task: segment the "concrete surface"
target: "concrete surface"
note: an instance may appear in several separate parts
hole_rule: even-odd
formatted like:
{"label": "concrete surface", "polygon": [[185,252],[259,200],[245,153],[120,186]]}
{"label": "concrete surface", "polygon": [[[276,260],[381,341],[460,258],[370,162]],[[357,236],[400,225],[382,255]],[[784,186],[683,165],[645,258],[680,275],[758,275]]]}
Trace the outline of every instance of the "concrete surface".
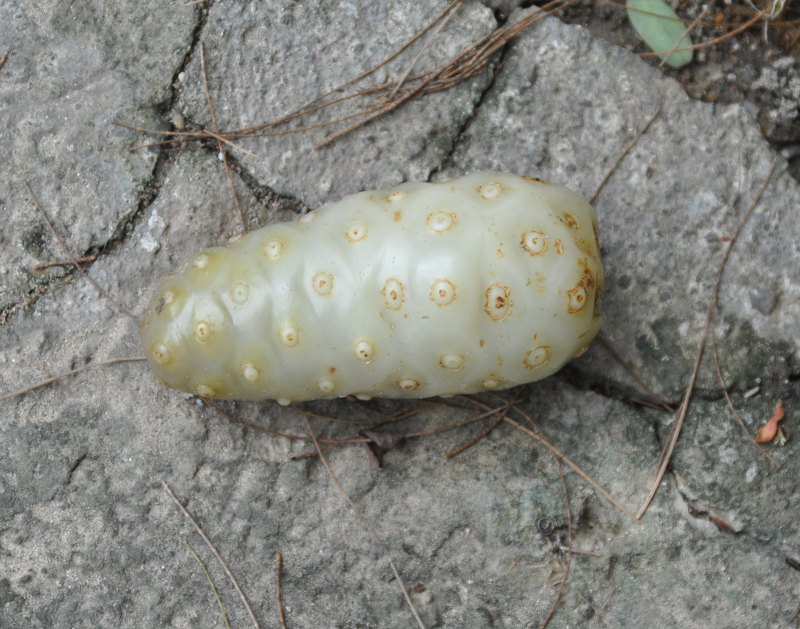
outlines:
{"label": "concrete surface", "polygon": [[[316,460],[290,460],[309,446],[244,430],[185,395],[161,388],[140,362],[97,369],[0,404],[0,627],[223,627],[213,594],[183,540],[206,561],[236,628],[250,624],[229,582],[160,485],[166,480],[215,542],[247,594],[262,627],[277,627],[272,556],[284,555],[283,596],[289,627],[416,627],[384,557],[391,553],[427,628],[538,627],[552,602],[566,520],[558,468],[546,450],[506,424],[453,460],[441,455],[477,433],[475,426],[406,441],[384,455],[383,470],[372,469],[360,446],[330,453],[331,467],[384,541],[376,545]],[[112,120],[165,129],[172,120],[209,126],[199,69],[199,41],[203,40],[220,127],[242,127],[282,115],[382,59],[446,5],[440,1],[422,10],[402,1],[209,3],[209,8],[171,4],[26,2],[0,7],[0,54],[11,53],[0,74],[2,160],[0,251],[0,394],[97,359],[140,354],[135,323],[112,307],[86,280],[60,269],[36,272],[34,264],[64,257],[24,188],[29,182],[75,253],[100,252],[88,272],[119,301],[141,314],[156,280],[207,244],[221,243],[238,230],[224,173],[214,150],[163,154],[128,149],[152,138],[111,125]],[[291,218],[297,212],[357,190],[493,167],[559,181],[589,196],[638,129],[659,106],[662,114],[618,168],[596,202],[607,275],[604,334],[649,384],[675,404],[686,382],[722,249],[775,158],[744,109],[691,102],[677,84],[641,59],[550,18],[519,36],[484,73],[453,89],[412,103],[320,151],[313,150],[323,131],[241,142],[263,159],[233,153],[242,174],[235,179],[248,217],[260,223]],[[778,172],[744,231],[723,280],[718,331],[722,363],[735,400],[753,433],[783,398],[791,438],[785,447],[767,446],[780,470],[758,454],[729,416],[707,362],[672,467],[642,523],[633,523],[572,472],[567,473],[578,550],[570,579],[551,627],[786,627],[800,605],[798,407],[800,303],[800,187]],[[625,401],[641,393],[624,371],[599,344],[555,377],[512,392],[554,442],[631,510],[637,508],[647,491],[671,417]],[[419,63],[432,68],[497,25],[491,11],[468,1]],[[271,430],[305,434],[303,417],[273,404],[233,404],[225,409]],[[343,400],[305,407],[348,420],[377,420],[400,408],[396,402]],[[418,415],[393,429],[407,434],[461,420],[463,412],[425,404]],[[348,436],[352,426],[314,421],[320,437]],[[410,57],[382,74],[398,77]],[[556,529],[542,535],[540,519]]]}

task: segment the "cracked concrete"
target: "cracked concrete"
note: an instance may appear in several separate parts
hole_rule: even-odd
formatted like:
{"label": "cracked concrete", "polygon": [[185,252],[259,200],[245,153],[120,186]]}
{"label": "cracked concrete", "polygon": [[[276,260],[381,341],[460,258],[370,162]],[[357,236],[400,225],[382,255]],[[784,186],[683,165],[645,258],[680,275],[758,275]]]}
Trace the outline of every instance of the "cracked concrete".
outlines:
{"label": "cracked concrete", "polygon": [[[440,455],[476,434],[474,428],[408,441],[385,454],[383,470],[373,471],[359,448],[332,452],[331,467],[385,541],[376,546],[316,461],[289,459],[309,447],[235,427],[188,396],[161,388],[140,363],[98,369],[0,404],[0,627],[146,626],[203,627],[221,624],[213,594],[182,540],[188,540],[209,565],[235,626],[246,626],[246,616],[224,576],[160,487],[165,478],[214,540],[244,588],[263,627],[275,625],[273,555],[284,557],[283,596],[289,627],[415,627],[384,558],[391,552],[427,627],[520,627],[542,622],[554,595],[546,577],[559,574],[556,544],[566,526],[558,470],[549,453],[509,426],[501,426],[479,444],[447,462]],[[397,2],[214,4],[207,9],[152,2],[148,14],[134,5],[48,3],[0,8],[0,42],[12,53],[0,74],[6,152],[0,194],[7,219],[0,233],[0,393],[91,361],[140,353],[135,323],[109,307],[88,282],[63,270],[33,271],[35,263],[64,257],[34,208],[23,182],[30,183],[76,253],[101,252],[88,272],[116,298],[141,314],[153,283],[203,246],[222,243],[238,229],[224,173],[213,150],[167,154],[127,149],[150,139],[112,125],[112,120],[165,129],[173,121],[209,125],[199,71],[198,44],[203,40],[220,127],[240,127],[281,115],[382,59],[434,15]],[[596,200],[607,275],[604,334],[649,384],[671,401],[678,400],[691,365],[716,267],[726,241],[775,158],[744,109],[691,102],[678,84],[625,51],[551,18],[527,31],[503,52],[502,61],[467,83],[413,103],[318,152],[322,131],[242,142],[264,159],[236,153],[237,185],[248,219],[261,224],[291,218],[299,211],[356,190],[486,168],[515,171],[565,183],[589,196],[636,131],[659,106],[662,112]],[[706,363],[671,470],[644,521],[635,525],[569,472],[576,548],[600,555],[576,555],[564,600],[551,626],[786,626],[800,603],[797,439],[769,451],[783,467],[777,469],[753,449],[726,411]],[[796,434],[800,313],[799,185],[777,173],[744,233],[723,280],[718,331],[723,370],[751,431],[770,415],[777,398],[785,400],[787,428]],[[550,438],[626,506],[635,508],[646,494],[670,416],[623,401],[638,389],[599,344],[557,377],[513,391]],[[420,63],[431,68],[496,27],[491,11],[469,1]],[[302,418],[271,404],[229,404],[237,416],[277,431],[304,434]],[[314,411],[348,419],[374,420],[399,408],[391,401],[310,404]],[[462,415],[443,407],[427,407],[398,430],[412,432],[457,421]],[[323,437],[347,435],[347,425],[317,425]],[[550,522],[558,533],[542,535],[540,521]]]}

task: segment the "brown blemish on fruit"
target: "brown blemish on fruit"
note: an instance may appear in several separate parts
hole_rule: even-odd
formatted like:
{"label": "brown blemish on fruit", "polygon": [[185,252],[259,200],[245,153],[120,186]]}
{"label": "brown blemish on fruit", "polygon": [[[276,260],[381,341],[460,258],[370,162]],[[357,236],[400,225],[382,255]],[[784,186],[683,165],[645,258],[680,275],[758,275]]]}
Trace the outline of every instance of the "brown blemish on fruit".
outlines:
{"label": "brown blemish on fruit", "polygon": [[581,347],[572,355],[571,359],[573,359],[577,358],[582,355],[590,348],[591,344],[592,343],[590,343]]}
{"label": "brown blemish on fruit", "polygon": [[454,302],[457,298],[456,287],[452,282],[446,279],[438,279],[431,285],[429,293],[429,298],[439,306],[447,306]]}
{"label": "brown blemish on fruit", "polygon": [[549,181],[535,177],[529,176],[523,176],[524,179],[532,182],[539,183],[547,185],[549,184]]}
{"label": "brown blemish on fruit", "polygon": [[368,339],[359,339],[354,346],[354,352],[357,359],[362,362],[370,362],[375,356],[375,347]]}
{"label": "brown blemish on fruit", "polygon": [[334,278],[332,274],[324,271],[320,271],[313,276],[312,281],[312,285],[314,292],[318,295],[325,297],[329,296],[332,294],[334,283]]}
{"label": "brown blemish on fruit", "polygon": [[362,241],[367,238],[368,231],[367,224],[363,222],[357,221],[348,226],[348,227],[345,231],[345,237],[349,242],[354,243]]}
{"label": "brown blemish on fruit", "polygon": [[558,218],[569,228],[575,230],[579,230],[580,226],[577,220],[568,212],[564,212],[562,216]]}
{"label": "brown blemish on fruit", "polygon": [[193,331],[193,335],[197,342],[204,344],[208,342],[213,336],[212,328],[211,324],[205,321],[197,321],[194,326]]}
{"label": "brown blemish on fruit", "polygon": [[503,383],[502,379],[492,374],[481,382],[481,386],[485,389],[493,389],[499,387]]}
{"label": "brown blemish on fruit", "polygon": [[402,306],[406,298],[403,284],[397,278],[389,278],[385,282],[381,292],[384,298],[384,303],[387,308],[393,310],[399,310]]}
{"label": "brown blemish on fruit", "polygon": [[415,390],[420,386],[420,382],[412,378],[404,378],[397,381],[396,385],[400,388],[407,391]]}
{"label": "brown blemish on fruit", "polygon": [[547,237],[543,232],[530,229],[524,232],[521,238],[520,245],[529,255],[536,256],[544,254],[547,249]]}
{"label": "brown blemish on fruit", "polygon": [[510,288],[499,283],[494,283],[485,290],[485,299],[484,310],[493,321],[503,321],[509,317],[513,304],[510,298]]}
{"label": "brown blemish on fruit", "polygon": [[283,346],[289,348],[295,347],[299,341],[299,331],[297,327],[291,324],[286,324],[280,328],[278,335]]}
{"label": "brown blemish on fruit", "polygon": [[567,291],[568,302],[567,305],[567,311],[572,314],[582,311],[587,305],[590,291],[595,288],[595,280],[592,272],[588,267],[587,259],[578,259],[578,262],[583,268],[582,276],[575,286]]}
{"label": "brown blemish on fruit", "polygon": [[572,314],[580,312],[585,307],[588,297],[586,288],[582,283],[578,283],[574,288],[567,290],[568,300],[568,306],[567,308],[568,312]]}

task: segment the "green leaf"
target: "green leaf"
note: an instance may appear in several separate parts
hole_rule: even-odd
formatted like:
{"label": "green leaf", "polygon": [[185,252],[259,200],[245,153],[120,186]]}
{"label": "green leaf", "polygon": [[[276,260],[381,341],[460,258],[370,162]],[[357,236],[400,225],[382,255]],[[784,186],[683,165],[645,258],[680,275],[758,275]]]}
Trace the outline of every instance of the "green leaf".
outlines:
{"label": "green leaf", "polygon": [[661,58],[666,60],[667,65],[678,68],[690,63],[693,57],[693,50],[688,50],[667,54],[674,48],[684,48],[692,45],[692,41],[688,34],[684,34],[686,29],[683,23],[670,6],[662,0],[627,0],[627,14],[632,25],[641,38],[650,49],[658,53]]}

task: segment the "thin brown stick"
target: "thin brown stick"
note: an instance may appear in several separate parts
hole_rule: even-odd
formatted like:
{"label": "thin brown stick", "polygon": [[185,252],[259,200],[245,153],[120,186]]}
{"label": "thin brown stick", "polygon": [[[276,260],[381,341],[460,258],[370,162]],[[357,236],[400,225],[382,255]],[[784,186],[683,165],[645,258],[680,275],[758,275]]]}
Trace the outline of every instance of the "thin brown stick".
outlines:
{"label": "thin brown stick", "polygon": [[[312,427],[309,419],[306,417],[307,430],[317,449],[319,458],[328,472],[329,476],[341,494],[348,503],[355,514],[359,518],[374,540],[379,546],[384,547],[384,545],[377,533],[371,524],[361,512],[355,503],[336,476],[322,452]],[[425,626],[417,612],[393,560],[390,554],[387,551],[386,556],[387,560],[400,587],[407,603],[420,628],[425,629]]]}
{"label": "thin brown stick", "polygon": [[710,328],[711,306],[708,307],[704,328],[695,353],[695,358],[688,384],[664,446],[657,461],[657,470],[648,494],[636,515],[637,520],[641,519],[655,495],[670,461],[683,426],[698,374],[709,328]]}
{"label": "thin brown stick", "polygon": [[72,253],[61,235],[55,228],[48,215],[42,206],[29,184],[25,181],[25,185],[37,208],[45,219],[47,225],[51,232],[56,238],[70,261],[75,267],[77,271],[87,279],[98,291],[101,295],[119,310],[138,323],[138,318],[125,307],[116,300],[95,281],[84,269]]}
{"label": "thin brown stick", "polygon": [[282,560],[282,556],[280,552],[275,552],[275,580],[276,584],[275,586],[276,608],[278,616],[278,619],[281,629],[286,629],[286,625],[284,612],[281,593]]}
{"label": "thin brown stick", "polygon": [[45,386],[61,379],[67,377],[83,372],[92,368],[126,362],[134,362],[148,360],[144,357],[121,357],[88,364],[62,373],[48,378],[44,380],[0,396],[0,401],[12,398],[29,392]]}
{"label": "thin brown stick", "polygon": [[193,526],[220,564],[227,577],[234,587],[239,595],[255,628],[260,629],[259,624],[255,616],[247,599],[234,576],[221,556],[219,552],[200,526],[176,496],[165,480],[162,480],[162,485],[167,493],[185,517]]}
{"label": "thin brown stick", "polygon": [[758,190],[747,211],[740,220],[731,238],[727,244],[726,250],[718,268],[712,297],[713,301],[713,309],[711,313],[711,324],[710,329],[712,348],[712,357],[716,375],[722,389],[727,405],[746,437],[750,440],[760,453],[768,459],[778,470],[782,466],[758,443],[747,428],[743,419],[730,398],[720,364],[715,330],[716,322],[717,306],[723,271],[729,257],[745,225],[749,220],[762,197],[777,165],[777,158],[772,164],[768,173]]}
{"label": "thin brown stick", "polygon": [[649,387],[646,383],[636,372],[624,358],[611,344],[603,335],[599,335],[598,340],[601,344],[628,373],[640,387],[647,394],[664,410],[674,413],[675,409],[668,404]]}
{"label": "thin brown stick", "polygon": [[184,540],[184,544],[191,553],[204,574],[209,584],[216,599],[219,608],[227,629],[231,629],[230,622],[223,602],[218,589],[205,564],[187,540]]}
{"label": "thin brown stick", "polygon": [[[746,30],[761,19],[765,15],[763,12],[755,15],[749,20],[733,30],[727,32],[723,35],[716,37],[701,43],[676,49],[671,52],[679,52],[704,48],[709,47],[726,40]],[[637,54],[643,58],[647,57],[660,56],[664,52],[646,52]]]}
{"label": "thin brown stick", "polygon": [[[352,119],[356,120],[339,131],[332,134],[317,144],[319,148],[370,121],[393,110],[402,104],[421,95],[448,89],[456,84],[473,76],[487,66],[491,56],[525,28],[571,4],[577,0],[552,0],[537,11],[511,24],[497,29],[488,36],[469,46],[455,57],[435,70],[410,78],[404,76],[404,83],[416,83],[401,92],[401,82],[391,82],[375,86],[326,101],[327,97],[364,78],[395,58],[440,21],[448,19],[461,0],[454,0],[431,23],[383,61],[351,80],[316,98],[292,113],[266,123],[217,134],[220,141],[246,137],[262,137],[295,133],[337,124]],[[371,95],[375,102],[355,113],[319,123],[272,132],[261,133],[265,129],[288,122],[353,98]],[[176,142],[200,141],[214,135],[207,130],[196,132],[185,132],[150,130],[125,124],[121,125],[135,130],[174,137]]]}
{"label": "thin brown stick", "polygon": [[729,394],[727,388],[721,368],[719,359],[717,342],[715,333],[716,317],[716,311],[712,315],[711,339],[712,347],[712,359],[717,378],[722,388],[723,394],[727,405],[747,439],[751,441],[758,451],[772,463],[776,469],[780,469],[781,465],[769,453],[766,449],[761,446],[747,428],[743,418],[739,412],[735,407]]}
{"label": "thin brown stick", "polygon": [[[320,419],[334,423],[338,423],[362,426],[375,426],[375,420],[355,420],[338,418],[321,414],[296,406],[281,406],[277,402],[273,402],[272,405],[282,409],[313,418]],[[405,417],[418,413],[421,410],[415,406],[407,406],[392,415],[392,417],[401,415]],[[381,423],[385,423],[385,420],[380,420]]]}
{"label": "thin brown stick", "polygon": [[[365,429],[371,430],[412,417],[422,410],[418,407],[407,407],[389,416],[366,425]],[[357,433],[346,436],[340,440],[330,440],[330,444],[321,449],[325,452],[331,451],[337,448],[354,444],[358,444],[369,443],[371,440],[362,436],[361,434]],[[301,454],[292,456],[291,460],[298,460],[315,457],[318,455],[316,448]],[[413,434],[401,436],[407,438],[419,435]],[[329,419],[323,416],[322,419]]]}
{"label": "thin brown stick", "polygon": [[[229,132],[214,132],[205,128],[201,128],[196,131],[180,131],[155,129],[133,125],[119,121],[113,119],[112,124],[131,130],[154,135],[160,135],[171,139],[131,146],[129,151],[178,145],[192,141],[200,143],[213,139],[220,141],[235,150],[259,160],[264,159],[259,155],[246,149],[231,140],[235,139],[258,136],[244,133],[240,129]],[[192,150],[200,147],[189,147],[184,150]],[[286,133],[293,131],[289,129]],[[175,150],[180,150],[176,146]]]}
{"label": "thin brown stick", "polygon": [[[403,439],[424,437],[452,430],[468,425],[495,414],[509,407],[510,403],[505,405],[471,417],[465,420],[426,430],[401,435]],[[373,423],[368,426],[369,429],[374,429],[389,423],[400,421],[408,418],[420,412],[420,408],[406,409],[389,417]],[[323,452],[327,452],[339,447],[355,444],[370,442],[361,435],[355,434],[338,441],[331,440],[330,444],[322,448]],[[428,405],[443,406],[463,412],[475,412],[458,406],[427,401]],[[291,457],[293,461],[317,456],[317,449]],[[329,419],[322,415],[321,419]]]}
{"label": "thin brown stick", "polygon": [[[448,431],[468,425],[485,418],[505,411],[511,406],[512,402],[508,402],[501,406],[496,408],[486,407],[490,409],[482,413],[476,414],[465,420],[443,426],[405,435],[406,438],[424,437]],[[448,405],[449,408],[454,408],[459,411],[474,412],[462,407],[456,407]]]}
{"label": "thin brown stick", "polygon": [[[364,112],[354,114],[340,119],[274,133],[264,134],[258,133],[267,128],[273,127],[310,114],[361,95],[386,89],[387,86],[377,86],[325,102],[324,99],[360,81],[395,59],[438,23],[444,17],[464,0],[453,0],[444,10],[419,32],[384,59],[364,72],[315,98],[293,112],[268,122],[225,133],[224,137],[260,137],[300,132],[331,125],[353,117],[357,117]],[[133,130],[157,134],[184,135],[197,136],[192,132],[164,132],[136,127],[115,121],[115,123]]]}
{"label": "thin brown stick", "polygon": [[[33,270],[41,270],[58,266],[74,265],[73,260],[58,260],[49,262],[39,263],[33,266]],[[97,255],[90,255],[77,258],[75,261],[81,264],[93,262],[97,259]]]}
{"label": "thin brown stick", "polygon": [[482,430],[476,435],[467,441],[445,453],[444,458],[449,459],[461,453],[475,444],[490,434],[494,429],[498,425],[502,422],[507,410],[498,412],[496,419]]}
{"label": "thin brown stick", "polygon": [[675,43],[670,51],[668,51],[660,63],[658,67],[663,68],[666,64],[670,56],[675,52],[677,52],[680,42],[697,26],[708,11],[709,7],[705,5],[698,16],[685,29],[681,36],[676,39]]}
{"label": "thin brown stick", "polygon": [[[388,85],[378,85],[362,89],[308,108],[299,110],[264,123],[249,127],[240,128],[224,133],[223,137],[234,139],[254,137],[273,137],[322,128],[363,115],[367,111],[375,110],[380,108],[380,104],[376,104],[371,107],[364,107],[355,113],[336,119],[293,128],[269,132],[264,130],[284,124],[292,120],[303,117],[363,96],[373,96],[386,90]],[[200,132],[182,132],[191,136],[182,141],[187,141],[198,136]],[[150,132],[156,135],[165,134],[157,130],[137,129],[133,129]]]}
{"label": "thin brown stick", "polygon": [[219,133],[219,128],[213,102],[211,97],[205,60],[204,43],[201,39],[199,48],[200,52],[200,64],[204,90],[206,97],[214,134],[217,138],[217,144],[219,152],[222,157],[224,168],[236,211],[245,233],[248,231],[247,224],[241,208],[231,172],[231,168],[228,162],[227,155],[223,142]]}
{"label": "thin brown stick", "polygon": [[196,131],[186,131],[168,130],[152,129],[139,126],[114,119],[110,122],[114,125],[119,126],[134,131],[156,135],[160,135],[170,137],[174,136],[179,141],[184,141],[180,138],[191,139],[196,138],[200,133]]}
{"label": "thin brown stick", "polygon": [[234,136],[217,131],[212,131],[204,128],[196,134],[200,140],[207,138],[212,138],[240,152],[258,160],[263,160],[263,157],[253,152],[246,149],[232,141],[231,137],[251,137],[249,136]]}
{"label": "thin brown stick", "polygon": [[[598,558],[603,558],[604,554],[600,552],[594,551],[581,550],[573,548],[572,547],[571,551],[573,555],[585,556],[589,557]],[[565,552],[569,550],[569,547],[559,546],[559,549]]]}
{"label": "thin brown stick", "polygon": [[[542,444],[556,456],[569,466],[611,504],[633,520],[635,516],[584,471],[568,457],[546,439],[535,432],[507,416],[503,420]],[[513,409],[517,411],[522,416],[530,419],[528,415],[515,406]]]}
{"label": "thin brown stick", "polygon": [[[509,417],[505,417],[504,420],[544,445],[553,454],[569,466],[580,476],[613,505],[634,520],[633,514],[614,498],[575,463],[551,443],[543,434],[541,430],[536,424],[531,416],[514,404],[511,408],[527,421],[531,428],[527,428],[523,426]],[[479,406],[486,406],[481,402],[472,398],[467,398],[475,404]],[[496,398],[502,399],[499,395],[495,395]]]}
{"label": "thin brown stick", "polygon": [[[657,464],[657,470],[649,492],[636,516],[637,520],[641,519],[655,495],[671,459],[685,419],[696,381],[707,337],[714,321],[720,286],[725,266],[732,250],[730,245],[725,251],[719,265],[716,276],[711,298],[707,309],[704,327],[695,355],[695,359],[690,378],[677,414],[664,447],[661,452]],[[763,184],[756,194],[752,203],[741,219],[735,233],[737,237],[744,225],[752,215],[773,173],[777,160],[773,164]]]}
{"label": "thin brown stick", "polygon": [[277,123],[283,123],[293,118],[309,114],[352,97],[352,95],[337,99],[318,105],[322,101],[329,96],[341,91],[369,76],[395,59],[438,23],[450,11],[463,2],[463,0],[454,0],[422,29],[384,59],[355,77],[324,93],[302,106],[296,111],[275,121],[249,128],[255,131],[271,126]]}
{"label": "thin brown stick", "polygon": [[9,57],[9,53],[6,53],[0,60],[0,71],[4,67]]}
{"label": "thin brown stick", "polygon": [[391,111],[422,93],[426,85],[432,81],[434,77],[430,77],[394,100],[372,113],[338,131],[331,134],[315,145],[315,149],[319,149],[327,145],[370,121]]}
{"label": "thin brown stick", "polygon": [[560,582],[559,587],[547,616],[541,625],[539,629],[545,629],[555,614],[562,598],[566,583],[570,573],[571,564],[573,556],[573,549],[572,514],[569,499],[569,493],[563,468],[563,464],[559,458],[554,457],[557,464],[564,496],[565,508],[567,519],[567,537],[568,541],[564,575]]}
{"label": "thin brown stick", "polygon": [[[218,406],[207,398],[200,398],[205,405],[227,418],[231,422],[245,428],[271,436],[283,438],[291,440],[298,440],[311,442],[310,438],[306,436],[292,434],[269,430],[262,427],[239,419]],[[334,445],[338,445],[344,443],[339,440],[331,440],[321,439],[321,441]],[[365,442],[369,440],[362,438],[361,440]]]}
{"label": "thin brown stick", "polygon": [[628,144],[618,156],[614,163],[608,171],[589,199],[589,203],[593,204],[608,181],[619,165],[629,152],[638,142],[641,137],[649,128],[661,112],[661,107],[658,107],[642,128],[638,131],[636,135]]}
{"label": "thin brown stick", "polygon": [[[436,37],[456,13],[454,9],[444,17],[439,24],[433,31],[409,65],[392,90],[389,95],[389,99],[393,98],[404,83],[411,71],[422,56],[430,47]],[[461,4],[461,0],[456,3],[452,3],[452,5]]]}
{"label": "thin brown stick", "polygon": [[[402,435],[402,439],[414,439],[420,437],[427,437],[472,424],[507,408],[511,405],[506,405],[469,418],[462,421],[417,432],[412,432]],[[333,441],[327,446],[322,448],[322,452],[328,452],[342,446],[361,443],[368,443],[369,440],[356,434],[339,441]],[[420,409],[414,409],[414,413],[408,412],[399,416],[394,416],[371,424],[368,429],[373,430],[388,423],[407,419],[418,413]],[[293,461],[317,456],[317,450],[292,456]],[[475,413],[464,408],[450,406],[450,408],[456,408],[460,411]]]}

